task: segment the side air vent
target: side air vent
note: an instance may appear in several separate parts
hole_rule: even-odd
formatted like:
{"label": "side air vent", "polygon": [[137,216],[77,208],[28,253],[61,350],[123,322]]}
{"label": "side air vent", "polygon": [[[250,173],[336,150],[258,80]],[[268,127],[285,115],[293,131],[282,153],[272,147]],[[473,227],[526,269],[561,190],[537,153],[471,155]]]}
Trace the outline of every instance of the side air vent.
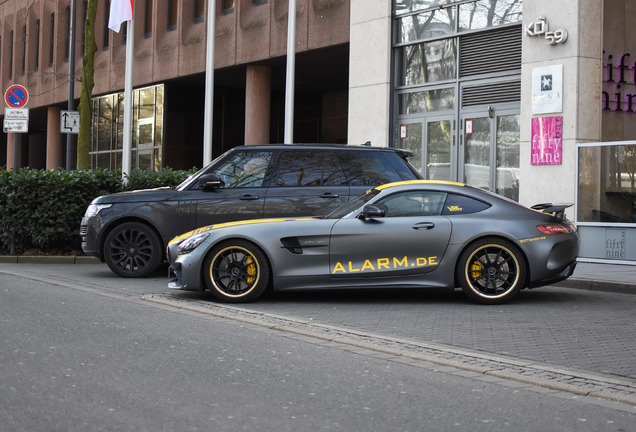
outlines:
{"label": "side air vent", "polygon": [[462,92],[462,107],[509,102],[516,102],[520,101],[521,95],[521,85],[520,81],[509,81],[511,82],[495,83],[484,85],[463,87]]}
{"label": "side air vent", "polygon": [[467,35],[460,38],[460,78],[498,72],[521,70],[522,36],[522,29],[520,25],[491,31]]}

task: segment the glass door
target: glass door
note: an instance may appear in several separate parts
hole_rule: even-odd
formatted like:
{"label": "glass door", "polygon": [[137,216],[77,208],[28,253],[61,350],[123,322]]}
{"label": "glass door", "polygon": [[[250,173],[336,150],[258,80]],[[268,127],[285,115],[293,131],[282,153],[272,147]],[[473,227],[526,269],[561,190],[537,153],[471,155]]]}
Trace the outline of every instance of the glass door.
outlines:
{"label": "glass door", "polygon": [[456,180],[455,158],[454,153],[455,141],[454,120],[452,116],[430,117],[415,121],[400,123],[399,128],[399,147],[410,150],[415,155],[408,160],[426,179],[439,180]]}
{"label": "glass door", "polygon": [[519,153],[520,149],[519,118],[519,109],[498,110],[487,107],[486,109],[463,112],[461,119],[461,131],[462,135],[459,167],[459,177],[461,181],[472,186],[492,191],[518,201],[519,191]]}

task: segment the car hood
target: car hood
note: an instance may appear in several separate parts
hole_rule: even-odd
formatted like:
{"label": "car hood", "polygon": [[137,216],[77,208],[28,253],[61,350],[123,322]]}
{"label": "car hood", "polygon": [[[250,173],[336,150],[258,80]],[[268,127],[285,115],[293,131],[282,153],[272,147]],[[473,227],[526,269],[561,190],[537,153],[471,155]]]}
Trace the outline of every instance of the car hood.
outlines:
{"label": "car hood", "polygon": [[130,191],[115,193],[98,197],[93,200],[93,204],[131,203],[140,202],[150,202],[176,200],[180,197],[180,192],[169,187]]}
{"label": "car hood", "polygon": [[305,218],[281,218],[259,219],[255,219],[227,222],[201,227],[197,229],[178,236],[172,239],[168,244],[171,245],[178,243],[187,238],[194,235],[218,229],[231,227],[251,225],[259,225],[273,223],[297,221],[301,221],[322,220],[319,218],[307,217]]}

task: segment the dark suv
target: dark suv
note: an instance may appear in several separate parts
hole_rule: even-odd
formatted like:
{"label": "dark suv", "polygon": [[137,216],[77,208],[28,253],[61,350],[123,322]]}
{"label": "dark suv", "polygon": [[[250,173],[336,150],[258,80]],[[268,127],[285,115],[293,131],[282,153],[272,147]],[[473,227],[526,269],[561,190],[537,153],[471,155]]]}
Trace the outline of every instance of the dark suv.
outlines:
{"label": "dark suv", "polygon": [[389,182],[422,178],[407,161],[408,152],[397,149],[363,146],[341,145],[281,145],[244,146],[231,149],[176,187],[118,193],[95,198],[87,209],[81,223],[82,250],[89,255],[96,256],[105,261],[113,272],[123,277],[143,277],[156,270],[162,261],[166,243],[175,236],[202,226],[237,220],[274,217],[319,216],[326,214],[374,186]]}

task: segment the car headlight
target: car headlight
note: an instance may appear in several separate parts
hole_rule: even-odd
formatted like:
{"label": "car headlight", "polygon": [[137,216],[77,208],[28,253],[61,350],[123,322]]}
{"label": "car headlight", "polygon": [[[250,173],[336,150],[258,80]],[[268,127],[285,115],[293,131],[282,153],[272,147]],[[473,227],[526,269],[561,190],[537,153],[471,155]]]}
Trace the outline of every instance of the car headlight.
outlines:
{"label": "car headlight", "polygon": [[89,218],[94,216],[98,214],[101,210],[109,208],[113,205],[111,204],[90,204],[87,209],[84,216],[85,218]]}
{"label": "car headlight", "polygon": [[191,253],[195,249],[209,236],[209,233],[202,233],[189,237],[181,242],[178,247],[177,250],[178,255],[182,255]]}

